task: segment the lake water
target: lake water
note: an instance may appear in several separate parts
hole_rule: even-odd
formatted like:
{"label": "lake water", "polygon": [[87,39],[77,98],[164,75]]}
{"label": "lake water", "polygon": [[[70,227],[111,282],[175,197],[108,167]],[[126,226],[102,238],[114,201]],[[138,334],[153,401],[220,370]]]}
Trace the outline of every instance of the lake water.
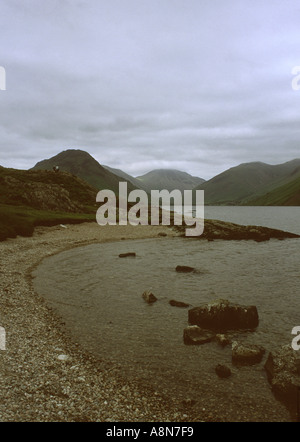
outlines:
{"label": "lake water", "polygon": [[[179,403],[187,399],[192,399],[203,408],[203,397],[207,407],[213,409],[216,415],[226,415],[228,420],[243,420],[247,416],[251,418],[251,406],[261,411],[261,420],[289,420],[289,414],[283,405],[275,400],[268,384],[263,366],[265,359],[256,366],[242,368],[231,366],[231,347],[223,349],[216,343],[207,344],[201,347],[185,346],[183,342],[183,330],[188,324],[188,310],[169,306],[169,300],[174,299],[195,306],[221,298],[240,304],[257,306],[261,323],[255,332],[236,334],[232,339],[263,345],[267,352],[292,341],[291,330],[300,324],[299,303],[300,263],[300,244],[298,239],[276,240],[260,243],[252,241],[219,241],[209,242],[185,238],[159,238],[92,245],[67,251],[45,259],[34,273],[34,287],[63,318],[74,337],[84,348],[100,358],[122,366],[124,375],[134,378],[164,393]],[[289,231],[300,234],[300,208],[236,207],[206,207],[205,217],[249,225],[262,225]],[[227,380],[218,379],[214,370],[218,363],[230,365],[233,375]],[[196,274],[179,274],[175,272],[176,265],[189,265],[197,268],[200,272]],[[159,300],[153,305],[145,304],[141,294],[146,290],[151,290]],[[136,259],[119,259],[119,253],[136,252]]]}

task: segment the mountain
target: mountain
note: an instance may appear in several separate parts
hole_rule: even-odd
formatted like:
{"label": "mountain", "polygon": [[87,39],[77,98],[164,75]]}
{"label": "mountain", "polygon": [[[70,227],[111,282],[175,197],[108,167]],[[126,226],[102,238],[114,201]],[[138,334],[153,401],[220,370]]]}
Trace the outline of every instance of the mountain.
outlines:
{"label": "mountain", "polygon": [[143,188],[142,182],[130,175],[120,169],[109,167],[111,166],[103,165],[104,169],[105,168],[112,173],[119,177],[128,182],[131,182],[134,187],[144,189],[142,190],[146,190]]}
{"label": "mountain", "polygon": [[249,201],[246,205],[253,206],[300,206],[300,175],[299,177],[290,181],[286,184],[278,187],[274,190],[258,198]]}
{"label": "mountain", "polygon": [[[59,166],[60,171],[68,172],[82,179],[95,188],[99,190],[104,189],[108,189],[113,190],[117,195],[119,191],[119,182],[122,181],[119,176],[116,175],[102,166],[88,153],[84,151],[71,149],[62,152],[51,158],[37,163],[31,170],[53,170],[53,167]],[[135,186],[130,182],[128,182],[128,191],[135,189]]]}
{"label": "mountain", "polygon": [[165,189],[169,191],[176,189],[182,191],[187,190],[191,190],[206,180],[201,179],[203,178],[194,177],[189,174],[185,172],[180,171],[171,169],[158,169],[150,172],[144,175],[137,177],[136,179],[146,191],[150,192],[152,190],[161,190]]}
{"label": "mountain", "polygon": [[208,205],[244,205],[259,198],[267,193],[274,191],[275,189],[288,184],[300,175],[300,158],[286,163],[277,165],[271,165],[259,162],[245,163],[227,170],[199,186],[195,189],[200,189],[205,191],[205,203]]}

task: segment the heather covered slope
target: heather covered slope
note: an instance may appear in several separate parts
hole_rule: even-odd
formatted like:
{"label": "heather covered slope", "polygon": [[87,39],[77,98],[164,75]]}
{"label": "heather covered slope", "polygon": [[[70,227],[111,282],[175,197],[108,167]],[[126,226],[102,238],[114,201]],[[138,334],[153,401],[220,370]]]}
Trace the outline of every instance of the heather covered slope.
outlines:
{"label": "heather covered slope", "polygon": [[19,235],[28,236],[32,234],[35,226],[40,225],[44,225],[48,226],[63,223],[74,223],[92,220],[95,220],[97,190],[83,181],[79,178],[68,173],[62,172],[56,173],[52,171],[25,171],[0,167],[0,240]]}

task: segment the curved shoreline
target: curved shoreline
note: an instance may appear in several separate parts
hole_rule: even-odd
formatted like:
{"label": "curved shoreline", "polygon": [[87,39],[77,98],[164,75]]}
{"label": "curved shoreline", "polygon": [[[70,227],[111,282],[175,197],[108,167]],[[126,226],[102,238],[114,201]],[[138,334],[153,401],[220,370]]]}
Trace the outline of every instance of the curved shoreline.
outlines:
{"label": "curved shoreline", "polygon": [[6,331],[6,351],[0,351],[0,422],[30,422],[117,421],[180,421],[186,419],[186,414],[167,403],[157,392],[149,391],[122,378],[121,366],[112,367],[81,350],[77,344],[70,339],[62,322],[48,306],[42,297],[35,293],[32,287],[31,271],[46,257],[76,247],[96,243],[126,239],[139,239],[157,237],[163,232],[170,236],[178,236],[168,227],[134,227],[108,226],[101,228],[96,224],[87,223],[68,227],[37,228],[32,238],[19,237],[0,243],[1,256],[0,271],[1,275],[0,324]]}
{"label": "curved shoreline", "polygon": [[[0,403],[0,422],[20,421],[53,422],[57,421],[70,422],[77,421],[172,422],[215,421],[230,420],[226,408],[234,405],[209,396],[209,391],[203,398],[203,402],[192,408],[188,401],[184,404],[176,402],[176,398],[164,397],[161,393],[142,385],[140,381],[125,380],[120,365],[112,366],[105,361],[100,361],[84,351],[70,338],[60,318],[47,306],[46,301],[33,290],[31,272],[44,258],[72,248],[97,243],[133,239],[157,238],[162,233],[170,237],[181,235],[168,227],[156,226],[108,226],[101,228],[96,224],[86,224],[64,227],[37,228],[32,238],[19,238],[0,243],[1,258],[0,269],[1,274],[0,325],[5,327],[7,335],[7,351],[0,351],[0,384],[2,399]],[[249,402],[249,408],[236,416],[236,421],[266,421],[266,417],[262,414],[263,405],[256,408],[257,404]],[[276,414],[269,419],[278,421]]]}

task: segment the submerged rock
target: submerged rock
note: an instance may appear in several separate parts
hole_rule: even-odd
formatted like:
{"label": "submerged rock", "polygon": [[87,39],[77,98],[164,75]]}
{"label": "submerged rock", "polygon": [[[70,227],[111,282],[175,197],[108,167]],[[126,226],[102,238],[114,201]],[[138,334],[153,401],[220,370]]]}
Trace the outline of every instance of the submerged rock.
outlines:
{"label": "submerged rock", "polygon": [[238,343],[236,341],[232,343],[232,361],[234,364],[245,365],[252,365],[260,363],[265,353],[265,349],[263,347],[256,345]]}
{"label": "submerged rock", "polygon": [[151,304],[157,301],[157,299],[155,295],[150,291],[145,291],[142,296],[146,303]]}
{"label": "submerged rock", "polygon": [[183,302],[182,302],[174,300],[170,300],[169,303],[172,306],[182,308],[186,308],[190,306],[191,305]]}
{"label": "submerged rock", "polygon": [[225,332],[229,330],[244,330],[255,329],[259,323],[259,319],[257,309],[255,306],[242,306],[230,303],[226,300],[217,300],[217,301],[197,307],[189,310],[188,315],[189,323],[192,325],[197,325],[206,329],[215,330],[221,332]]}
{"label": "submerged rock", "polygon": [[197,326],[190,326],[184,329],[183,339],[185,344],[188,345],[202,345],[210,342],[214,339],[215,335],[209,331],[208,330],[204,330]]}
{"label": "submerged rock", "polygon": [[136,257],[136,253],[134,252],[129,252],[127,253],[119,254],[120,259],[121,258],[132,257]]}

